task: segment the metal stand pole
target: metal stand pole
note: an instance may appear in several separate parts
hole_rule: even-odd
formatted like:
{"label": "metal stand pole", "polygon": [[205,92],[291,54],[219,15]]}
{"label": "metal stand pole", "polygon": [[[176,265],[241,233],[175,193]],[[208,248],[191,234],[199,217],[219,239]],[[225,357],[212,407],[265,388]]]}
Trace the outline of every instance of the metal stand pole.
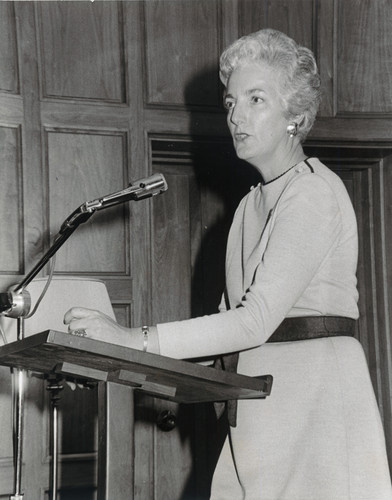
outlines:
{"label": "metal stand pole", "polygon": [[48,384],[47,389],[51,394],[51,405],[52,413],[51,417],[52,431],[52,460],[51,483],[52,500],[57,500],[58,478],[58,408],[60,397],[59,393],[64,388],[58,377],[53,377],[48,379]]}
{"label": "metal stand pole", "polygon": [[[25,372],[20,369],[13,369],[12,375],[13,377],[13,401],[14,423],[13,435],[14,455],[14,495],[10,495],[10,500],[23,500],[24,496],[21,489],[22,475],[23,451],[23,438],[24,416],[24,392]],[[24,338],[24,322],[23,318],[17,318],[17,339],[20,340]]]}

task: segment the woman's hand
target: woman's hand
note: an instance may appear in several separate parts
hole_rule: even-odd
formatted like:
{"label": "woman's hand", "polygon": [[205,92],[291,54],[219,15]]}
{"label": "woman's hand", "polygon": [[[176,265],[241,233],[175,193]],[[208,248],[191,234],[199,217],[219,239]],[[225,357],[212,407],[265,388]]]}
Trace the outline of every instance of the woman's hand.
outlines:
{"label": "woman's hand", "polygon": [[[72,334],[123,346],[139,350],[143,350],[144,346],[144,341],[141,328],[127,328],[120,325],[110,317],[100,311],[79,307],[73,307],[65,313],[64,322],[68,327],[68,331]],[[159,354],[159,342],[156,327],[150,327],[148,338],[147,347],[148,352]]]}
{"label": "woman's hand", "polygon": [[64,317],[64,322],[68,327],[68,331],[73,334],[111,343],[136,348],[140,348],[140,339],[136,339],[136,335],[131,335],[131,330],[120,325],[107,315],[99,311],[80,307],[74,307],[67,311]]}

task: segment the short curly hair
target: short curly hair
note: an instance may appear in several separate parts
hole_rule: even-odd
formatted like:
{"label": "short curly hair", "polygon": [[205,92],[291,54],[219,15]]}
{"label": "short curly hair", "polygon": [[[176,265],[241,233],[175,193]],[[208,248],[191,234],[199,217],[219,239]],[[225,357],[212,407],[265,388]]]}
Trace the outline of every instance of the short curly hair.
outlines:
{"label": "short curly hair", "polygon": [[320,79],[316,62],[312,51],[305,47],[299,45],[292,39],[280,31],[269,29],[264,29],[242,37],[225,49],[220,58],[220,78],[225,87],[233,71],[245,63],[263,61],[281,72],[283,78],[280,82],[280,93],[288,120],[300,116],[304,117],[298,124],[298,136],[300,140],[304,141],[312,127],[317,114],[321,98],[320,85]]}

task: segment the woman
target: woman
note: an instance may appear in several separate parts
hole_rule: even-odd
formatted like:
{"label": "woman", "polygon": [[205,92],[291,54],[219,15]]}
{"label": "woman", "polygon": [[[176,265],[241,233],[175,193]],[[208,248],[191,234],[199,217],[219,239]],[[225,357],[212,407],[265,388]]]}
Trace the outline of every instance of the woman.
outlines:
{"label": "woman", "polygon": [[224,356],[223,362],[238,361],[238,372],[252,376],[269,373],[275,378],[272,393],[266,400],[239,401],[237,419],[231,419],[232,427],[221,454],[214,476],[211,495],[212,499],[315,500],[383,500],[392,498],[383,432],[363,352],[358,342],[352,338],[354,320],[358,318],[356,278],[357,236],[355,214],[342,181],[316,158],[307,158],[301,146],[314,121],[319,102],[319,78],[313,54],[280,32],[266,29],[240,39],[222,53],[220,64],[221,79],[226,88],[224,102],[227,112],[227,121],[238,157],[250,163],[260,172],[263,181],[242,200],[235,214],[228,240],[226,264],[226,286],[219,313],[189,320],[158,325],[148,331],[121,327],[97,311],[73,308],[64,316],[71,332],[84,328],[87,336],[178,358],[194,358],[240,352],[239,356]]}

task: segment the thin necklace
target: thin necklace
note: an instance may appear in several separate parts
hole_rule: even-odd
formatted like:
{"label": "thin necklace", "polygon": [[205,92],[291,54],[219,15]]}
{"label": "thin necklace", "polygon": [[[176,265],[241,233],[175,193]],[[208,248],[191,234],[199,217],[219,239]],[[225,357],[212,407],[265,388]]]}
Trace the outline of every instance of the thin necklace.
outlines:
{"label": "thin necklace", "polygon": [[262,182],[263,187],[264,186],[271,183],[275,181],[283,176],[296,166],[303,161],[305,161],[309,158],[307,157],[303,160],[302,160],[290,167],[285,171],[276,177],[272,179],[271,180],[266,182]]}

